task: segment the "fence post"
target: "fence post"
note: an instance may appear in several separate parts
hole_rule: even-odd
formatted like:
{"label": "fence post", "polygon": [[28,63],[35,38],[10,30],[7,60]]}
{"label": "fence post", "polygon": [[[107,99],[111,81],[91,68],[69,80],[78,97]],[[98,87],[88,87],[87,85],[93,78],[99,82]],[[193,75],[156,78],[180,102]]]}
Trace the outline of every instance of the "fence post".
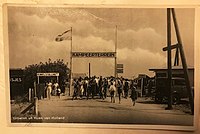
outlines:
{"label": "fence post", "polygon": [[37,97],[37,88],[36,85],[37,87],[35,80],[34,83],[34,97]]}
{"label": "fence post", "polygon": [[31,102],[32,94],[32,90],[33,89],[29,88],[29,102]]}
{"label": "fence post", "polygon": [[34,111],[36,116],[38,116],[38,98],[36,97],[34,97]]}

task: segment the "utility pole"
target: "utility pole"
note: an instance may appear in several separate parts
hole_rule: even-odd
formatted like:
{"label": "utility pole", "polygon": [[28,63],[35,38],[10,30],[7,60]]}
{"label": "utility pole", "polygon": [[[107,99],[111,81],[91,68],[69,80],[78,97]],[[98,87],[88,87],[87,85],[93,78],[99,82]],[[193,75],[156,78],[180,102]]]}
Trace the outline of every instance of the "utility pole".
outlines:
{"label": "utility pole", "polygon": [[[171,51],[172,49],[176,49],[175,60],[174,65],[178,65],[179,63],[179,53],[180,51],[180,55],[182,63],[184,74],[185,81],[188,95],[191,109],[192,114],[194,114],[194,99],[190,83],[188,69],[186,60],[182,44],[182,42],[179,30],[178,25],[176,18],[175,11],[172,7],[172,9],[168,8],[167,11],[167,47],[163,48],[163,51],[167,51],[168,57],[168,84],[167,82],[169,94],[168,95],[168,107],[165,109],[172,109],[172,93],[171,89],[172,83],[172,76],[171,59]],[[178,43],[173,45],[171,45],[171,14],[172,12],[172,16],[174,24],[176,36]]]}
{"label": "utility pole", "polygon": [[114,73],[116,79],[117,77],[117,26],[116,24],[115,35],[115,68]]}
{"label": "utility pole", "polygon": [[70,90],[72,90],[72,26],[71,28],[71,43],[70,56],[70,82],[69,93],[69,97],[70,95]]}
{"label": "utility pole", "polygon": [[89,79],[91,76],[91,66],[89,62]]}
{"label": "utility pole", "polygon": [[168,96],[168,107],[164,108],[167,110],[169,110],[173,109],[172,106],[172,87],[171,89],[172,85],[172,72],[171,57],[171,19],[170,8],[167,8],[167,49],[168,47],[167,54],[167,58],[168,56],[167,61],[168,65],[167,66],[168,70],[167,72],[168,76],[167,80],[168,84],[167,82]]}
{"label": "utility pole", "polygon": [[180,54],[183,68],[185,81],[186,82],[186,86],[189,98],[190,105],[192,114],[194,114],[194,100],[192,92],[189,78],[188,73],[188,69],[186,60],[185,55],[183,49],[182,42],[179,30],[178,25],[176,18],[175,10],[174,9],[170,10],[172,11],[172,15],[174,23],[175,30],[177,38],[178,44],[180,45],[178,45],[180,50]]}

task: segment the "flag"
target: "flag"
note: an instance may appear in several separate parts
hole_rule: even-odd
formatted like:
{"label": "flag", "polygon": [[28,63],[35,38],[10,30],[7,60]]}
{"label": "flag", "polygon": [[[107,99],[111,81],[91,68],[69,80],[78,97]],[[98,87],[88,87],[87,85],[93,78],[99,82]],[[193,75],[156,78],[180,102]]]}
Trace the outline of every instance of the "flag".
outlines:
{"label": "flag", "polygon": [[55,41],[59,42],[65,40],[71,40],[72,39],[71,34],[71,30],[72,29],[68,30],[59,35],[55,38]]}

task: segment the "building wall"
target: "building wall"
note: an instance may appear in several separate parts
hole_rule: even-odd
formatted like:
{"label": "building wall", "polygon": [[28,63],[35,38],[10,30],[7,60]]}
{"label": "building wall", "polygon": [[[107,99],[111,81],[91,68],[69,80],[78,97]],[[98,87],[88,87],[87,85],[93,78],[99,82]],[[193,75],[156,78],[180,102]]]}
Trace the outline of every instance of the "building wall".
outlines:
{"label": "building wall", "polygon": [[[175,77],[184,78],[184,74],[183,70],[172,70],[172,77]],[[166,78],[167,78],[167,70],[159,70],[154,72],[157,74],[155,74],[157,79],[159,77]],[[193,86],[194,86],[194,71],[195,70],[191,69],[188,71],[189,75],[190,85]]]}
{"label": "building wall", "polygon": [[11,99],[14,99],[18,96],[22,96],[24,94],[24,90],[23,75],[23,70],[21,69],[10,69],[10,95]]}

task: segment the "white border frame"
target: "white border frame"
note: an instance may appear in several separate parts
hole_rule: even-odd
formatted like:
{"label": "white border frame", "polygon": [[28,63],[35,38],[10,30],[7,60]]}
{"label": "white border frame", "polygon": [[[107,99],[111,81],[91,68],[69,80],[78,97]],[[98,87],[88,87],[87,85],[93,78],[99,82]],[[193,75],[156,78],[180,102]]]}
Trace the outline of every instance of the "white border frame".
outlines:
{"label": "white border frame", "polygon": [[[10,108],[10,100],[9,96],[10,96],[9,90],[7,91],[6,92],[6,111],[7,122],[8,126],[16,126],[23,127],[21,126],[42,127],[53,127],[51,126],[58,127],[62,127],[67,128],[65,127],[76,128],[98,128],[111,129],[109,128],[116,129],[137,129],[158,130],[174,130],[193,131],[197,129],[197,128],[199,116],[199,106],[198,108],[199,100],[199,90],[195,90],[195,107],[194,122],[194,126],[185,126],[163,125],[120,125],[100,124],[99,125],[93,124],[87,124],[65,123],[67,124],[59,123],[39,123],[41,124],[33,123],[14,123],[14,124],[10,122],[11,117]],[[164,4],[143,4],[139,3],[137,6],[137,4],[129,5],[124,4],[122,5],[110,5],[112,4],[105,5],[99,4],[101,5],[95,4],[89,5],[81,5],[83,4],[78,5],[74,4],[70,5],[47,5],[43,3],[38,3],[40,4],[39,6],[37,2],[35,3],[27,3],[32,5],[16,4],[9,4],[9,6],[24,6],[31,7],[29,6],[44,7],[42,6],[49,7],[69,7],[73,8],[77,7],[86,8],[108,8],[112,7],[121,8],[195,8],[195,40],[194,50],[195,55],[194,59],[195,69],[195,81],[194,86],[195,84],[195,89],[199,89],[198,76],[196,75],[200,73],[200,63],[198,60],[200,48],[198,44],[200,43],[200,39],[198,39],[198,36],[200,32],[200,25],[199,27],[200,21],[200,9],[197,2],[192,3],[191,0],[189,5],[186,4],[187,0],[184,0],[181,4],[179,3],[178,5],[171,3],[166,5],[166,3]],[[7,16],[6,5],[4,5],[3,20],[4,24],[3,31],[4,44],[4,48],[5,74],[5,89],[10,89],[9,84],[9,61],[6,59],[9,59],[9,52],[8,47],[9,47],[8,43],[7,22],[4,22],[7,20]]]}

